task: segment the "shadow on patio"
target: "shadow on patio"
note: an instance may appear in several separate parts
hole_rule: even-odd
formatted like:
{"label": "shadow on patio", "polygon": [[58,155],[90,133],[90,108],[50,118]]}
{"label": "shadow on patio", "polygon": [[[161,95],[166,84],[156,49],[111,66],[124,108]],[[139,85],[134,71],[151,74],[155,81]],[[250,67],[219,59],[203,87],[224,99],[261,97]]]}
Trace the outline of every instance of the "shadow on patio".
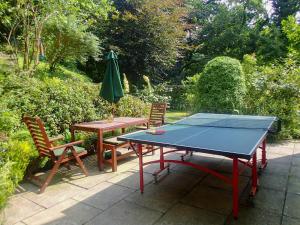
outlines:
{"label": "shadow on patio", "polygon": [[[216,225],[230,224],[255,225],[282,225],[300,224],[300,143],[289,142],[282,144],[272,144],[268,146],[268,166],[262,173],[260,177],[260,187],[255,199],[249,200],[250,178],[251,170],[247,169],[241,175],[239,180],[240,194],[240,211],[238,221],[233,221],[231,213],[232,207],[231,186],[222,181],[200,171],[178,165],[172,165],[170,174],[166,176],[157,184],[153,183],[152,173],[158,165],[150,165],[145,168],[145,193],[140,195],[139,186],[138,161],[135,156],[120,162],[117,173],[111,173],[109,167],[103,173],[97,170],[96,163],[94,155],[84,160],[90,175],[89,177],[85,177],[76,169],[61,175],[49,186],[43,194],[37,194],[38,188],[28,183],[21,184],[23,191],[14,195],[10,202],[10,206],[6,210],[7,224],[70,224],[75,225],[79,224],[100,225],[104,224],[119,225],[146,225],[150,224],[161,225],[189,224]],[[196,153],[189,160],[219,171],[231,177],[231,160],[222,157]],[[167,158],[179,158],[178,154],[172,153]],[[147,160],[157,157],[159,154],[146,156]]]}

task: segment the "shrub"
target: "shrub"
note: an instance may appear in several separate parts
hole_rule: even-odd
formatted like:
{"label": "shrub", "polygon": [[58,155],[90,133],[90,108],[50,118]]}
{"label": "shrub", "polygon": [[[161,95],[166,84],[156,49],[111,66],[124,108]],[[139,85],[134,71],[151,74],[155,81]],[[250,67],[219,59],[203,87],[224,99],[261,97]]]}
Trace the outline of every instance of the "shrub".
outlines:
{"label": "shrub", "polygon": [[197,83],[196,102],[196,106],[198,110],[205,112],[232,113],[238,111],[242,111],[243,107],[243,101],[245,94],[246,90],[245,83],[245,79],[241,64],[238,60],[228,57],[217,57],[212,60],[208,62],[199,78]]}
{"label": "shrub", "polygon": [[153,85],[150,86],[148,85],[143,88],[145,89],[139,90],[135,90],[137,91],[133,94],[142,100],[143,101],[148,103],[159,102],[169,103],[171,99],[170,92],[171,92],[170,89],[166,83],[163,83],[155,86]]}
{"label": "shrub", "polygon": [[[4,163],[3,161],[2,166],[0,163],[0,211],[4,208],[5,204],[6,203],[8,198],[14,191],[15,185],[12,179],[11,180],[12,174],[11,174],[13,162],[8,162]],[[0,223],[1,225],[1,221],[0,219]]]}
{"label": "shrub", "polygon": [[25,141],[9,141],[6,143],[1,143],[0,150],[0,205],[0,209],[4,207],[8,197],[12,194],[18,182],[22,180],[25,174],[28,165],[31,159],[37,156],[37,151],[33,148],[32,144]]}
{"label": "shrub", "polygon": [[6,99],[7,103],[7,107],[11,110],[17,111],[20,115],[27,114],[33,116],[37,115],[41,117],[52,134],[61,133],[73,123],[104,118],[107,114],[106,103],[100,98],[98,93],[99,89],[98,85],[96,85],[86,82],[75,81],[70,79],[62,80],[56,77],[50,78],[46,78],[43,80],[27,77],[19,77],[11,75],[12,76],[7,77],[4,87],[5,91],[1,99]]}
{"label": "shrub", "polygon": [[122,98],[121,99],[117,105],[116,115],[121,116],[139,117],[143,116],[147,116],[150,108],[148,104],[145,103],[137,97],[129,95],[127,95]]}
{"label": "shrub", "polygon": [[247,104],[246,113],[251,114],[270,115],[277,116],[282,122],[282,130],[277,137],[280,138],[300,138],[300,120],[299,116],[300,102],[300,79],[299,75],[300,71],[299,66],[296,61],[291,58],[287,58],[285,62],[274,65],[258,66],[255,61],[255,57],[245,56],[243,63],[243,67],[249,69],[245,69],[247,82],[247,96],[245,100]]}

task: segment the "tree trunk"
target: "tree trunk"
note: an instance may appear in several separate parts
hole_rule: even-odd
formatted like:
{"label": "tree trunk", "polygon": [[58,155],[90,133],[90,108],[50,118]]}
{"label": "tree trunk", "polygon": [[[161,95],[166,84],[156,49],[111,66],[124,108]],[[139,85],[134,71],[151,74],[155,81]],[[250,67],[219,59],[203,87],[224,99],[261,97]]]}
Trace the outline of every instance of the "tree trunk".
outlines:
{"label": "tree trunk", "polygon": [[30,45],[29,40],[30,42],[29,37],[29,28],[27,18],[26,16],[24,20],[25,21],[24,26],[24,55],[23,70],[28,70],[29,68],[29,49]]}

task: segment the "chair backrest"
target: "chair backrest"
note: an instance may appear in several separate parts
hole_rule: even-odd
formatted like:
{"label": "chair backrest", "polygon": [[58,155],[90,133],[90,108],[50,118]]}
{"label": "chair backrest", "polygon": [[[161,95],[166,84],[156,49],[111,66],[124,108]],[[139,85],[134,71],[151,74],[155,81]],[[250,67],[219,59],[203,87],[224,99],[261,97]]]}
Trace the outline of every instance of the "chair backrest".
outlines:
{"label": "chair backrest", "polygon": [[164,124],[165,115],[166,111],[167,104],[165,103],[152,103],[150,114],[149,121],[149,125],[152,126],[159,126],[163,124]]}
{"label": "chair backrest", "polygon": [[36,147],[39,152],[40,156],[46,156],[53,157],[53,152],[48,149],[52,147],[52,146],[45,129],[44,125],[42,121],[39,117],[34,117],[24,116],[23,119],[24,122],[27,126],[29,130],[34,142]]}

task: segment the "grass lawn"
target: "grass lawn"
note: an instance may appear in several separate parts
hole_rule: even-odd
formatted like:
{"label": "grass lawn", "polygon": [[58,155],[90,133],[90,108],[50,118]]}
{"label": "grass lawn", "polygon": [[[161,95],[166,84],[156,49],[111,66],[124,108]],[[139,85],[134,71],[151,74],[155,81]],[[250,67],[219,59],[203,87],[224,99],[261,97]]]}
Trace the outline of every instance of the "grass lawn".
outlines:
{"label": "grass lawn", "polygon": [[176,121],[180,119],[189,115],[189,113],[184,111],[167,111],[166,116],[166,121],[164,121],[168,123]]}

